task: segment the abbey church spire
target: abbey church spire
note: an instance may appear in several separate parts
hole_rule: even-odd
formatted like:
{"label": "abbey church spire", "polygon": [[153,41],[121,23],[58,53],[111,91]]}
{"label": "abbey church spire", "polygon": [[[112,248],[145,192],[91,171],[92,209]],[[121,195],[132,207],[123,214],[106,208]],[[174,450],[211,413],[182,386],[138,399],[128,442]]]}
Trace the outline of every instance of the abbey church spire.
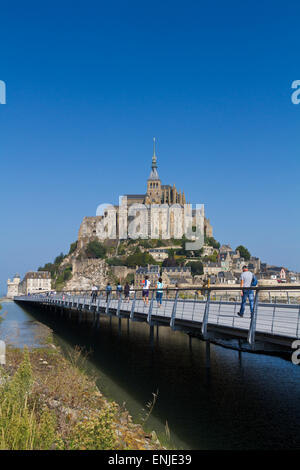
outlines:
{"label": "abbey church spire", "polygon": [[156,140],[154,136],[153,141],[153,150],[152,163],[151,172],[147,182],[147,192],[145,200],[148,205],[153,203],[160,204],[162,197],[161,182],[158,174],[157,167],[156,144]]}
{"label": "abbey church spire", "polygon": [[157,169],[157,165],[156,148],[156,140],[154,136],[153,141],[153,150],[152,163],[152,167],[150,175],[149,180],[159,180],[159,177]]}
{"label": "abbey church spire", "polygon": [[153,149],[152,164],[152,168],[155,167],[157,167],[157,163],[156,150],[155,146],[156,140],[154,136],[153,139]]}

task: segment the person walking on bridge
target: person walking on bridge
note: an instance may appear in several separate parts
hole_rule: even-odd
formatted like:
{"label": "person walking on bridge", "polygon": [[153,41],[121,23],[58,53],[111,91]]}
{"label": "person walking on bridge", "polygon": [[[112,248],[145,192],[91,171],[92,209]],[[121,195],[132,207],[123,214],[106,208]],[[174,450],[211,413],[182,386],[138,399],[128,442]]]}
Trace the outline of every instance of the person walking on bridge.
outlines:
{"label": "person walking on bridge", "polygon": [[149,296],[149,288],[151,283],[150,282],[147,275],[146,277],[145,275],[145,279],[143,285],[142,295],[144,303],[146,303],[148,306]]}
{"label": "person walking on bridge", "polygon": [[124,293],[125,299],[128,303],[129,302],[130,288],[129,284],[127,281],[124,287]]}
{"label": "person walking on bridge", "polygon": [[156,285],[157,290],[156,291],[156,299],[158,306],[158,308],[160,308],[162,304],[163,289],[164,285],[163,284],[162,279],[160,276]]}
{"label": "person walking on bridge", "polygon": [[122,282],[119,282],[116,289],[118,298],[119,300],[121,297],[122,291],[123,289],[121,283]]}
{"label": "person walking on bridge", "polygon": [[252,316],[254,312],[254,293],[251,287],[257,285],[257,280],[255,276],[252,272],[248,270],[248,266],[244,266],[243,268],[243,272],[241,276],[241,283],[240,285],[242,289],[241,296],[242,294],[242,300],[240,310],[238,313],[238,316],[243,317],[244,315],[245,307],[247,299],[248,298],[249,300],[251,315]]}
{"label": "person walking on bridge", "polygon": [[109,282],[108,281],[106,288],[106,303],[107,303],[112,291],[112,288]]}
{"label": "person walking on bridge", "polygon": [[92,297],[91,301],[92,299],[92,303],[96,301],[98,291],[98,287],[94,285],[93,284],[91,296]]}

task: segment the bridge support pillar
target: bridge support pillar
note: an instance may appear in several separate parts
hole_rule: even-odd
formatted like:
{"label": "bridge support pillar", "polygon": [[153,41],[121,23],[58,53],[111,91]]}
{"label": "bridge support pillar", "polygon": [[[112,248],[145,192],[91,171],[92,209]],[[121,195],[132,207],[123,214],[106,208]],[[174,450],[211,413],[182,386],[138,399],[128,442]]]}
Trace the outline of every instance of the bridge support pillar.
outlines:
{"label": "bridge support pillar", "polygon": [[208,341],[206,341],[206,368],[210,368],[210,342]]}
{"label": "bridge support pillar", "polygon": [[131,319],[127,318],[127,333],[129,336],[130,328],[130,320]]}
{"label": "bridge support pillar", "polygon": [[152,324],[150,324],[149,329],[149,336],[151,348],[153,348],[154,344],[154,325]]}

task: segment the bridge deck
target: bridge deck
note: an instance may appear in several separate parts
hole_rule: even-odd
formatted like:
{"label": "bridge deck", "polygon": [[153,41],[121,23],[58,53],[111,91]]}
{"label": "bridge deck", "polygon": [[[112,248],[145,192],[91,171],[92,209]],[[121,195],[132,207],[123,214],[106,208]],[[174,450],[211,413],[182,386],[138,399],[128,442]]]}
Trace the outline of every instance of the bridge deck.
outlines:
{"label": "bridge deck", "polygon": [[[177,301],[169,299],[163,299],[160,309],[155,299],[149,299],[149,303],[145,304],[141,298],[127,301],[116,297],[109,299],[108,305],[104,297],[99,297],[93,303],[90,296],[78,296],[56,295],[51,297],[35,296],[25,296],[14,298],[18,301],[35,302],[42,304],[52,304],[75,310],[87,310],[99,313],[107,313],[111,315],[124,316],[145,321],[166,324],[176,328],[186,329],[186,324],[192,329],[201,329],[207,304],[206,300],[177,299]],[[300,338],[300,305],[296,304],[258,303],[257,313],[255,325],[255,334],[262,334],[267,341],[278,343],[282,337],[283,343],[291,344],[294,339]],[[246,306],[245,315],[241,319],[237,314],[241,303],[230,301],[218,301],[210,300],[209,305],[207,323],[208,332],[211,327],[215,329],[230,330],[234,337],[247,335],[251,326],[251,317],[249,305]]]}

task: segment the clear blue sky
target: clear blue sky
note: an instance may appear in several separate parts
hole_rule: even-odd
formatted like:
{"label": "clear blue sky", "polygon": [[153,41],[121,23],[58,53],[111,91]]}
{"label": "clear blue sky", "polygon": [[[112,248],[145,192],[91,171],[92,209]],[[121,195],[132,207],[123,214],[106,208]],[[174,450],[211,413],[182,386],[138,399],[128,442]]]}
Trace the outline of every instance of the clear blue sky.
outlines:
{"label": "clear blue sky", "polygon": [[97,205],[104,202],[117,202],[119,193],[144,193],[152,156],[152,137],[156,135],[159,173],[163,182],[185,190],[187,198],[194,203],[204,203],[218,241],[236,246],[242,243],[255,255],[268,262],[300,270],[299,234],[300,106],[291,104],[291,82],[300,78],[299,61],[299,26],[300,4],[296,1],[159,1],[14,1],[1,1],[0,56],[0,79],[7,83],[7,105],[0,105],[1,211],[0,293],[6,291],[6,279],[17,271],[22,274],[54,259],[61,251],[65,252],[76,238],[82,217],[95,214]]}

